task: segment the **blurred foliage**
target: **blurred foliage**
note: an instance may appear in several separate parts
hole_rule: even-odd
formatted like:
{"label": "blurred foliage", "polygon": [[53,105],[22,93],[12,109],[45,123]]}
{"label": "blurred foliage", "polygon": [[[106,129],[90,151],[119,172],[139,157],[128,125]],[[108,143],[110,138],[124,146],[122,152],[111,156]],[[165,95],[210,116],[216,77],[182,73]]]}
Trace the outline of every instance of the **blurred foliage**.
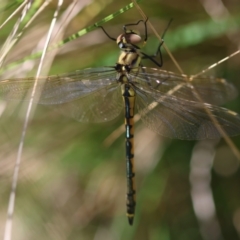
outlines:
{"label": "blurred foliage", "polygon": [[[218,143],[211,141],[195,142],[165,139],[145,128],[141,123],[136,126],[135,152],[137,187],[137,199],[136,218],[133,226],[129,227],[125,214],[125,193],[126,189],[124,135],[120,136],[108,146],[103,143],[111,133],[122,125],[123,116],[113,121],[103,124],[83,124],[67,118],[50,108],[38,106],[34,114],[27,130],[18,183],[16,203],[13,221],[13,239],[47,239],[86,239],[105,240],[110,239],[189,240],[240,239],[240,217],[239,164],[230,147],[222,140]],[[184,71],[189,74],[195,74],[232,53],[238,49],[240,36],[239,0],[223,1],[186,0],[180,1],[144,0],[139,4],[159,34],[163,32],[172,17],[173,21],[165,36],[165,42]],[[115,43],[107,38],[99,28],[63,45],[50,65],[49,74],[58,74],[88,67],[105,66],[113,66],[117,59],[119,51]],[[22,130],[26,105],[2,100],[0,106],[4,110],[1,116],[0,155],[0,236],[2,240],[6,218],[14,164]],[[38,16],[22,34],[6,57],[2,69],[6,69],[8,65],[30,56],[48,29],[58,2],[53,0]],[[128,4],[128,1],[95,0],[82,2],[82,6],[64,31],[61,40],[91,25]],[[225,78],[234,83],[240,90],[240,54],[215,67],[206,74]],[[104,24],[104,28],[112,36],[116,37],[121,33],[123,24],[138,22],[142,17],[135,7]],[[15,78],[35,75],[38,61],[23,60],[23,63],[3,72],[2,79],[9,77]],[[196,182],[201,180],[192,176],[204,170],[210,177],[202,180],[207,182],[208,196],[200,186],[197,192],[203,215],[197,212],[194,198]],[[20,11],[0,30],[0,44],[4,43],[20,15]],[[5,21],[15,10],[17,1],[5,0],[6,9],[1,5],[1,22]],[[143,52],[153,54],[159,41],[149,28],[149,40]],[[164,70],[178,71],[169,56],[163,49]],[[240,112],[239,97],[224,106],[234,111]],[[59,17],[69,18],[64,13],[70,7],[71,1],[65,1]],[[200,165],[196,167],[193,157],[200,148]],[[209,152],[215,155],[213,164],[210,159],[205,169],[200,167],[207,161]],[[233,141],[240,149],[240,137],[235,137]],[[35,1],[36,11],[44,1]],[[52,37],[54,40],[61,29],[61,24]],[[147,60],[145,66],[153,66]],[[210,195],[214,201],[208,200]]]}

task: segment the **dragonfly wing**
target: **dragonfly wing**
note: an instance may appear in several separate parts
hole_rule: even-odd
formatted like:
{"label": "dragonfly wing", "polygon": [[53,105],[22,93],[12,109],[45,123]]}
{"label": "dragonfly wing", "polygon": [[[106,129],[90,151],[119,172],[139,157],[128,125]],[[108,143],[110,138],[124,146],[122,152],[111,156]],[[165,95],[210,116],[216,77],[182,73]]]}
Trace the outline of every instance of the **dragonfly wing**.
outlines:
{"label": "dragonfly wing", "polygon": [[[122,100],[118,83],[117,83],[115,67],[103,67],[101,68],[91,68],[77,71],[70,73],[59,75],[38,78],[38,82],[35,94],[39,96],[33,99],[36,103],[50,106],[64,114],[72,117],[79,121],[88,122],[101,122],[108,121],[116,117],[120,112],[122,108]],[[22,100],[29,101],[36,78],[27,78],[25,79],[9,79],[0,81],[0,94],[5,96],[6,98],[14,100]]]}
{"label": "dragonfly wing", "polygon": [[[39,77],[37,80],[37,85],[35,93],[38,96],[34,99],[37,103],[46,105],[59,104],[65,103],[86,95],[99,89],[115,84],[116,80],[116,72],[114,68],[108,67],[103,67],[101,68],[91,68],[77,71],[60,75],[49,76],[45,77]],[[9,79],[0,81],[0,94],[8,99],[13,100],[24,100],[29,101],[36,79],[37,78],[25,78],[21,79]]]}
{"label": "dragonfly wing", "polygon": [[61,104],[56,105],[55,108],[62,113],[77,120],[81,122],[104,122],[109,121],[117,117],[120,113],[123,108],[123,103],[121,95],[120,87],[117,83],[107,88],[106,87],[90,93],[81,97],[76,100],[69,102]]}
{"label": "dragonfly wing", "polygon": [[136,80],[139,85],[143,85],[148,88],[157,91],[162,94],[168,93],[178,98],[181,98],[199,102],[199,95],[203,102],[204,102],[216,105],[220,105],[235,98],[238,93],[235,87],[230,83],[225,80],[220,78],[208,77],[201,77],[195,78],[191,81],[189,81],[190,76],[184,75],[180,75],[175,73],[153,68],[148,68],[142,67],[138,73],[137,72]]}
{"label": "dragonfly wing", "polygon": [[201,103],[187,100],[168,95],[160,95],[157,91],[153,92],[148,92],[141,89],[136,89],[137,93],[136,106],[143,122],[150,128],[161,135],[172,138],[187,140],[214,139],[222,136],[218,129],[209,116],[208,111],[212,114],[217,121],[219,126],[229,135],[232,136],[240,134],[240,116],[236,113],[226,109],[205,103]]}

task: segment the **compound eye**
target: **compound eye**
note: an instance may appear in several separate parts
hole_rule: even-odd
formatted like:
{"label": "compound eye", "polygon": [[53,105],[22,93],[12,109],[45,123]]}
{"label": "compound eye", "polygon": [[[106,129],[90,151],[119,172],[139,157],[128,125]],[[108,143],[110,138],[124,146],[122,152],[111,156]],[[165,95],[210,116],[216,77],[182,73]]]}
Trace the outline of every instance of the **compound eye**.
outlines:
{"label": "compound eye", "polygon": [[126,46],[127,44],[131,44],[136,45],[141,42],[142,39],[141,39],[140,35],[139,35],[135,33],[124,33],[126,34],[122,34],[118,36],[117,41],[116,41],[120,48],[122,48],[119,46]]}
{"label": "compound eye", "polygon": [[132,33],[130,34],[126,34],[126,39],[128,43],[133,44],[135,45],[140,43],[142,39],[141,38],[138,34]]}
{"label": "compound eye", "polygon": [[122,44],[121,45],[124,43],[126,43],[125,36],[126,35],[123,34],[119,35],[116,41],[118,45]]}

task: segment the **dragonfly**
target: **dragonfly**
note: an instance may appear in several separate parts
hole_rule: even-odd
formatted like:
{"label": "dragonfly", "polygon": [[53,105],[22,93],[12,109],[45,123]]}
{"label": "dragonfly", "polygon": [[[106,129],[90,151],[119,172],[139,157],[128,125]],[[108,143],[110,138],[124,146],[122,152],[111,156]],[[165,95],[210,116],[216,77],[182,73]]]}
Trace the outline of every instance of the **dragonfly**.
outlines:
{"label": "dragonfly", "polygon": [[[134,166],[134,116],[137,111],[145,125],[160,135],[170,138],[186,140],[217,139],[221,137],[220,127],[227,135],[232,136],[240,134],[240,116],[236,113],[227,109],[216,106],[237,97],[237,90],[232,84],[221,78],[209,77],[198,77],[190,81],[191,76],[178,74],[160,69],[162,65],[162,57],[160,49],[163,43],[163,37],[158,46],[156,54],[151,56],[142,51],[142,46],[148,41],[147,19],[123,26],[123,33],[116,38],[111,37],[104,28],[100,27],[109,39],[115,41],[120,49],[120,53],[117,63],[113,66],[90,68],[63,74],[36,78],[32,77],[0,80],[0,95],[11,100],[30,100],[29,93],[33,88],[34,80],[38,80],[37,91],[40,95],[37,103],[50,106],[64,114],[75,119],[80,122],[107,122],[117,117],[124,109],[125,129],[126,169],[127,186],[126,203],[126,212],[129,224],[133,225],[136,203],[135,173]],[[144,40],[139,33],[131,28],[140,23],[144,23]],[[143,62],[144,58],[152,61],[158,68],[152,68],[144,67]],[[216,120],[213,122],[210,114]]]}

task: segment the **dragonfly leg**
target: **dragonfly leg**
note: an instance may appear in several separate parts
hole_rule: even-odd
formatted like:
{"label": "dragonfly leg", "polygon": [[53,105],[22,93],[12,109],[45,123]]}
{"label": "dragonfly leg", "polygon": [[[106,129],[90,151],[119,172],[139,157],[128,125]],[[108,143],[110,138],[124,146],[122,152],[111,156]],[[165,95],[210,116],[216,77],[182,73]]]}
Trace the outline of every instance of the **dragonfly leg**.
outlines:
{"label": "dragonfly leg", "polygon": [[[127,32],[129,31],[126,27],[138,25],[141,21],[142,22],[144,23],[145,30],[144,45],[147,41],[148,36],[147,29],[147,24],[148,18],[145,19],[147,20],[140,20],[136,23],[127,24],[123,26],[123,29],[125,33],[129,33]],[[135,33],[135,31],[131,30],[130,31],[131,33]]]}
{"label": "dragonfly leg", "polygon": [[[162,55],[161,50],[161,46],[163,45],[164,41],[164,37],[173,19],[170,19],[170,20],[162,35],[161,41],[160,42],[157,48],[157,49],[156,53],[150,56],[142,52],[140,53],[143,55],[142,59],[148,59],[155,63],[158,67],[162,67],[163,63]],[[158,55],[159,57],[159,61],[155,60],[155,59]]]}
{"label": "dragonfly leg", "polygon": [[98,27],[102,29],[102,30],[108,38],[114,41],[116,41],[116,38],[111,37],[107,32],[102,26],[96,26]]}

